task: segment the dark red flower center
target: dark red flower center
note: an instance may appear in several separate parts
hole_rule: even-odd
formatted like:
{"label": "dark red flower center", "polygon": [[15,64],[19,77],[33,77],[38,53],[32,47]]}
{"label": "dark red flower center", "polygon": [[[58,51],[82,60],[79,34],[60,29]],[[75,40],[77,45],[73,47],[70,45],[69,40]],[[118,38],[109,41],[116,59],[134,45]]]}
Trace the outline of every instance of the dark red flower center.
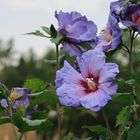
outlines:
{"label": "dark red flower center", "polygon": [[109,30],[108,28],[108,33],[105,33],[103,36],[106,41],[109,42],[112,40],[112,36],[113,32],[111,28]]}
{"label": "dark red flower center", "polygon": [[94,78],[92,77],[90,78],[86,78],[86,80],[85,81],[81,81],[80,85],[81,84],[83,86],[85,90],[84,89],[85,93],[89,93],[94,92],[98,89],[98,78]]}
{"label": "dark red flower center", "polygon": [[136,19],[135,23],[136,25],[140,26],[140,16]]}
{"label": "dark red flower center", "polygon": [[128,20],[133,22],[134,23],[138,26],[140,26],[140,12],[139,12],[132,14],[128,19]]}
{"label": "dark red flower center", "polygon": [[112,40],[112,35],[110,34],[108,35],[104,35],[104,39],[108,42]]}

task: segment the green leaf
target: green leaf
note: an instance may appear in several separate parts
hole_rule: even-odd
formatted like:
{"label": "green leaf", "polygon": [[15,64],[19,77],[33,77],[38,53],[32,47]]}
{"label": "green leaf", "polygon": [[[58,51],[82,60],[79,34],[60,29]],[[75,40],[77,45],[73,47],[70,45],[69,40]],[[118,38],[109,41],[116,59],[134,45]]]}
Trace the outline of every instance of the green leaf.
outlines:
{"label": "green leaf", "polygon": [[136,81],[133,79],[131,79],[124,82],[129,85],[134,85]]}
{"label": "green leaf", "polygon": [[9,90],[8,89],[4,84],[0,83],[0,99],[5,99],[9,96],[8,95]]}
{"label": "green leaf", "polygon": [[0,120],[0,125],[2,125],[6,123],[10,123],[11,121],[11,119],[7,117],[1,117]]}
{"label": "green leaf", "polygon": [[129,2],[129,0],[125,0],[121,2],[120,6],[123,7]]}
{"label": "green leaf", "polygon": [[45,59],[44,61],[48,64],[52,65],[56,65],[56,60],[51,60]]}
{"label": "green leaf", "polygon": [[[59,65],[59,66],[63,66],[64,61],[66,57],[64,56],[66,55],[61,55],[61,57],[60,55],[58,59]],[[55,66],[57,62],[56,60],[52,60],[44,59],[44,60],[47,64],[54,65]]]}
{"label": "green leaf", "polygon": [[124,32],[128,32],[130,30],[127,28],[122,28],[121,30]]}
{"label": "green leaf", "polygon": [[129,130],[128,131],[127,140],[140,140],[140,119],[136,120],[132,123],[132,124]]}
{"label": "green leaf", "polygon": [[140,2],[140,0],[128,0],[133,3],[136,3]]}
{"label": "green leaf", "polygon": [[7,112],[5,108],[1,105],[0,106],[0,117],[2,117],[6,114],[4,113]]}
{"label": "green leaf", "polygon": [[38,30],[37,30],[34,32],[27,33],[27,35],[33,35],[43,37],[48,37],[42,33]]}
{"label": "green leaf", "polygon": [[89,50],[92,48],[89,43],[85,42],[84,42],[80,43],[80,44],[84,49]]}
{"label": "green leaf", "polygon": [[32,118],[33,120],[38,119],[45,119],[47,117],[46,112],[39,111],[37,112],[33,112],[32,114]]}
{"label": "green leaf", "polygon": [[123,108],[119,113],[116,118],[116,127],[120,125],[123,126],[125,126],[127,123],[129,119],[130,115],[132,111],[131,107],[129,106],[127,106]]}
{"label": "green leaf", "polygon": [[138,49],[138,51],[136,53],[136,60],[137,58],[140,62],[140,49]]}
{"label": "green leaf", "polygon": [[74,136],[73,133],[69,133],[68,135],[63,138],[63,140],[80,140],[80,139]]}
{"label": "green leaf", "polygon": [[96,138],[90,137],[85,140],[98,140]]}
{"label": "green leaf", "polygon": [[125,80],[123,79],[119,79],[115,82],[120,85],[126,85],[124,84],[130,85],[134,85],[136,82],[136,80],[134,79]]}
{"label": "green leaf", "polygon": [[57,36],[57,31],[54,26],[55,25],[51,25],[50,28],[50,33],[52,38],[56,38]]}
{"label": "green leaf", "polygon": [[64,62],[66,58],[65,55],[60,55],[62,56],[59,56],[58,60],[59,58],[59,66],[63,66]]}
{"label": "green leaf", "polygon": [[108,132],[106,128],[100,125],[97,125],[93,126],[82,126],[82,128],[86,128],[97,135],[100,136],[100,135],[107,136],[107,134]]}
{"label": "green leaf", "polygon": [[133,104],[133,98],[132,93],[117,93],[117,94],[113,96],[112,101],[115,102],[125,105],[129,105]]}
{"label": "green leaf", "polygon": [[41,26],[42,30],[45,32],[50,35],[50,28],[49,28],[45,26]]}
{"label": "green leaf", "polygon": [[58,32],[56,36],[56,37],[51,38],[50,41],[55,44],[58,45],[60,44],[63,39],[63,35],[62,35]]}
{"label": "green leaf", "polygon": [[25,82],[24,84],[24,88],[26,88],[31,89],[33,93],[38,92],[45,89],[47,85],[47,83],[39,79],[35,78],[34,79],[30,79]]}
{"label": "green leaf", "polygon": [[16,114],[12,116],[12,119],[15,126],[18,126],[16,127],[20,130],[18,131],[22,133],[29,131],[35,130],[42,131],[47,131],[51,129],[53,125],[51,121],[50,121],[46,118],[47,119],[42,119],[30,120],[26,118],[22,117],[17,114]]}
{"label": "green leaf", "polygon": [[30,109],[37,105],[38,105],[45,102],[50,105],[53,105],[57,103],[58,102],[58,98],[57,97],[54,93],[55,92],[49,91],[48,92],[44,92],[38,96],[33,99],[28,107],[28,109]]}

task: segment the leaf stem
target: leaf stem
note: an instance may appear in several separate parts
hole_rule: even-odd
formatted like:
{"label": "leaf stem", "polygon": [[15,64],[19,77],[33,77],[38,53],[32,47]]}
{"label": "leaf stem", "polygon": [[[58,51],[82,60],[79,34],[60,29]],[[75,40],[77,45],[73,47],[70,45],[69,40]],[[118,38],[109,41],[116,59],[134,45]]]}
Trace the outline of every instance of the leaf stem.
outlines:
{"label": "leaf stem", "polygon": [[[60,109],[60,105],[58,102],[57,106],[57,110],[58,120],[58,133],[57,140],[61,140],[61,116]],[[59,45],[56,44],[56,72],[59,68]]]}
{"label": "leaf stem", "polygon": [[124,44],[122,42],[121,46],[122,44],[122,49],[128,53],[130,52],[128,47]]}
{"label": "leaf stem", "polygon": [[27,133],[25,131],[24,136],[25,140],[27,140]]}
{"label": "leaf stem", "polygon": [[[130,29],[130,39],[131,37],[130,41],[130,45],[129,58],[129,65],[132,76],[134,74],[133,61],[133,44],[135,37],[135,31],[132,32]],[[137,111],[137,103],[136,90],[134,85],[132,85],[132,92],[134,99],[133,104],[134,102],[134,119],[137,119],[138,118]]]}
{"label": "leaf stem", "polygon": [[59,68],[59,45],[56,45],[56,70],[60,69]]}
{"label": "leaf stem", "polygon": [[102,113],[106,126],[110,136],[110,140],[114,140],[113,139],[110,128],[109,122],[104,110],[102,108]]}
{"label": "leaf stem", "polygon": [[13,122],[12,115],[13,115],[12,110],[11,104],[9,102],[9,111],[11,122],[12,127],[14,135],[15,135],[15,139],[18,140],[18,136]]}
{"label": "leaf stem", "polygon": [[22,132],[19,138],[19,140],[22,140],[23,135]]}

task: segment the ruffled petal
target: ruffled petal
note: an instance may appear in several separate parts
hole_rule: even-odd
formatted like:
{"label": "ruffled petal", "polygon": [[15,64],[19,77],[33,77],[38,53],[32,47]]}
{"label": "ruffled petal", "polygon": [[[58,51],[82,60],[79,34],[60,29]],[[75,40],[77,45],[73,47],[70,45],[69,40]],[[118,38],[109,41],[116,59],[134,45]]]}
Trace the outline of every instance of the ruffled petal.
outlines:
{"label": "ruffled petal", "polygon": [[8,107],[7,100],[6,99],[2,99],[0,102],[1,106],[6,107]]}
{"label": "ruffled petal", "polygon": [[121,10],[124,8],[120,6],[120,3],[124,0],[117,0],[119,1],[111,2],[110,5],[110,10],[112,15],[119,20],[119,16],[121,12]]}
{"label": "ruffled petal", "polygon": [[61,29],[65,28],[66,25],[71,25],[72,24],[71,15],[72,14],[62,12],[61,10],[59,13],[55,12],[55,17],[57,18],[59,26],[59,30],[61,30]]}
{"label": "ruffled petal", "polygon": [[85,50],[85,49],[81,47],[81,46],[77,44],[63,43],[62,46],[62,48],[68,52],[70,56],[81,56]]}
{"label": "ruffled petal", "polygon": [[119,45],[121,41],[122,37],[121,28],[119,26],[117,19],[110,14],[109,19],[110,25],[112,29],[112,38],[111,43],[112,41],[111,45],[111,49],[113,50],[116,49]]}
{"label": "ruffled petal", "polygon": [[113,82],[110,82],[101,84],[100,85],[99,89],[100,88],[101,89],[107,94],[111,96],[117,93],[118,85],[114,84],[111,83]]}
{"label": "ruffled petal", "polygon": [[83,80],[83,78],[80,73],[78,73],[66,60],[64,63],[64,67],[62,69],[58,70],[56,74],[56,78],[55,82],[57,87],[61,86],[63,83],[70,84],[70,83],[75,84],[79,83],[80,80]]}
{"label": "ruffled petal", "polygon": [[98,90],[95,92],[87,95],[81,98],[80,101],[81,105],[86,108],[96,112],[98,111],[107,104],[110,99],[111,101],[111,97],[102,90],[98,89],[100,90]]}
{"label": "ruffled petal", "polygon": [[57,18],[59,26],[59,31],[67,38],[76,43],[77,41],[77,43],[81,41],[89,41],[95,38],[97,31],[97,26],[93,23],[95,22],[89,21],[88,21],[86,17],[81,15],[80,13],[76,12],[67,13],[60,11],[57,15],[57,11],[55,14],[56,19]]}
{"label": "ruffled petal", "polygon": [[80,84],[67,84],[66,83],[62,84],[58,89],[57,87],[56,93],[58,97],[59,95],[59,97],[61,104],[68,106],[79,106],[80,104],[79,100],[80,100],[81,97],[85,96],[84,93],[84,89],[81,85],[80,87]]}
{"label": "ruffled petal", "polygon": [[105,63],[105,55],[101,50],[95,49],[94,50],[90,50],[86,52],[80,57],[77,58],[77,61],[80,68],[81,74],[86,78],[90,75],[92,75],[96,77],[98,77],[98,76],[100,72],[100,71],[104,65]]}
{"label": "ruffled petal", "polygon": [[110,51],[111,50],[115,50],[119,45],[121,41],[122,37],[121,29],[120,29],[117,19],[110,14],[108,20],[107,26],[105,30],[103,35],[98,37],[99,41],[98,42],[98,46],[97,44],[96,48],[102,47],[104,52]]}
{"label": "ruffled petal", "polygon": [[126,6],[122,9],[120,17],[120,20],[122,24],[128,27],[132,27],[134,30],[138,31],[139,34],[140,32],[140,25],[139,21],[140,13],[140,3],[135,3],[137,4],[129,2],[128,2]]}
{"label": "ruffled petal", "polygon": [[13,108],[17,109],[21,107],[27,107],[30,103],[29,98],[27,97],[24,98],[16,101],[15,102],[13,105]]}
{"label": "ruffled petal", "polygon": [[95,38],[95,37],[97,33],[97,26],[91,21],[84,20],[80,20],[76,22],[72,25],[72,32],[66,36],[72,39],[75,39],[77,41],[89,41]]}
{"label": "ruffled petal", "polygon": [[114,80],[115,80],[116,75],[119,73],[118,65],[114,63],[106,63],[102,69],[101,70],[99,76],[99,83],[112,82]]}

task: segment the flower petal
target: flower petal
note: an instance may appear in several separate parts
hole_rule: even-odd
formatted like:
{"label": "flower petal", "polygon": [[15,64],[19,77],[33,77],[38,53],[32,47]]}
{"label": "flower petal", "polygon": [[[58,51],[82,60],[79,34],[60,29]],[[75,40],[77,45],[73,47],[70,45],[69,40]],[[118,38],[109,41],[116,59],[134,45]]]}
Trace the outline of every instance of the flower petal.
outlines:
{"label": "flower petal", "polygon": [[103,90],[106,94],[111,95],[109,96],[116,94],[118,87],[118,85],[114,84],[111,83],[113,82],[110,82],[106,83],[100,84],[100,87],[99,88]]}
{"label": "flower petal", "polygon": [[132,27],[134,30],[138,31],[139,35],[140,33],[140,24],[139,20],[140,16],[140,3],[136,3],[128,2],[124,8],[123,6],[123,9],[121,11],[120,18],[120,22],[124,25],[128,27]]}
{"label": "flower petal", "polygon": [[7,106],[8,108],[7,100],[6,99],[2,99],[0,102],[1,106],[6,108]]}
{"label": "flower petal", "polygon": [[59,30],[65,37],[69,39],[75,43],[77,42],[77,43],[81,41],[89,41],[95,38],[97,31],[97,26],[93,23],[95,22],[89,21],[88,21],[86,17],[81,15],[80,13],[76,12],[67,13],[60,11],[57,15],[57,11],[55,14],[56,19],[57,18],[59,26]]}
{"label": "flower petal", "polygon": [[83,55],[81,54],[85,51],[84,48],[83,49],[80,45],[76,44],[72,44],[68,43],[70,44],[67,43],[63,43],[62,46],[62,48],[68,52],[70,56],[78,56]]}
{"label": "flower petal", "polygon": [[62,84],[58,89],[57,87],[56,93],[58,97],[59,95],[59,97],[61,104],[68,106],[79,106],[80,104],[79,100],[80,100],[81,97],[86,96],[84,95],[84,91],[83,87],[77,84],[67,84],[66,83]]}
{"label": "flower petal", "polygon": [[94,50],[90,50],[86,52],[80,57],[77,58],[77,61],[80,68],[81,74],[86,78],[91,74],[95,76],[95,77],[98,76],[99,73],[102,67],[104,66],[105,62],[105,55],[101,50],[95,49]]}
{"label": "flower petal", "polygon": [[80,80],[84,80],[83,79],[80,73],[78,73],[66,60],[64,63],[64,67],[62,69],[58,70],[56,74],[56,78],[55,82],[57,87],[61,86],[64,82],[65,83],[70,84],[70,83],[74,84],[75,82],[75,84],[79,83]]}
{"label": "flower petal", "polygon": [[67,37],[72,38],[70,39],[75,39],[77,41],[89,41],[95,38],[97,31],[97,26],[91,21],[84,20],[80,20],[76,22],[72,25],[72,32],[67,35]]}
{"label": "flower petal", "polygon": [[98,42],[98,46],[97,44],[96,48],[102,47],[104,52],[105,52],[116,49],[119,45],[121,41],[122,35],[121,30],[118,23],[117,19],[110,14],[108,20],[107,26],[104,32],[104,34],[98,37],[99,41]]}
{"label": "flower petal", "polygon": [[96,112],[97,111],[98,111],[107,104],[108,101],[111,100],[111,97],[102,90],[98,89],[100,90],[98,90],[95,92],[87,95],[81,98],[80,101],[81,105],[86,108]]}
{"label": "flower petal", "polygon": [[60,30],[64,28],[65,28],[66,25],[68,25],[72,24],[71,15],[69,13],[65,13],[61,11],[59,13],[55,12],[55,17],[56,17],[58,21],[59,27]]}
{"label": "flower petal", "polygon": [[116,49],[119,45],[121,41],[122,37],[121,29],[120,29],[117,19],[110,14],[109,19],[109,23],[112,29],[112,42],[111,40],[112,44],[111,47],[112,50]]}
{"label": "flower petal", "polygon": [[99,75],[99,83],[112,82],[115,78],[117,74],[118,73],[119,73],[118,65],[114,63],[106,63],[102,69]]}

